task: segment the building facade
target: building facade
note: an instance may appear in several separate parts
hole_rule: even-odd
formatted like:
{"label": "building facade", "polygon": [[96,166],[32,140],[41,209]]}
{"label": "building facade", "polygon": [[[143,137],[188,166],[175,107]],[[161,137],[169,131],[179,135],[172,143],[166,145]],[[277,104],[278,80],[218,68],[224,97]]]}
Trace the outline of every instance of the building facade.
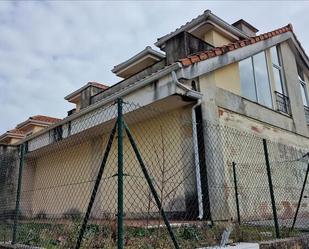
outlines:
{"label": "building facade", "polygon": [[[25,215],[34,216],[44,213],[60,217],[71,210],[85,211],[85,200],[89,200],[92,187],[91,179],[95,177],[101,158],[96,153],[104,148],[110,129],[110,123],[117,115],[115,107],[109,107],[118,98],[122,98],[126,102],[139,104],[127,110],[126,115],[131,122],[132,130],[140,137],[139,144],[141,148],[147,148],[148,143],[143,138],[149,136],[154,145],[159,144],[160,125],[158,117],[166,123],[173,123],[173,133],[163,134],[166,141],[174,141],[177,135],[177,142],[169,146],[169,153],[174,159],[168,160],[167,167],[171,167],[176,164],[175,159],[183,158],[177,164],[179,174],[170,185],[183,185],[173,197],[169,197],[165,205],[166,210],[177,215],[188,212],[188,202],[193,203],[189,211],[194,214],[192,218],[200,218],[220,220],[236,216],[229,210],[230,202],[223,187],[210,189],[217,184],[230,183],[229,161],[221,150],[212,151],[209,141],[224,139],[223,134],[204,131],[201,139],[197,139],[197,123],[205,125],[212,124],[223,125],[261,137],[304,149],[309,149],[309,111],[308,104],[309,60],[295,34],[291,25],[258,35],[258,30],[242,19],[230,25],[207,9],[204,13],[169,34],[158,39],[155,44],[161,52],[148,47],[128,60],[115,66],[112,71],[124,79],[111,87],[91,82],[69,95],[64,99],[76,104],[76,108],[64,119],[22,139],[17,144],[27,143],[27,157],[23,184],[22,211]],[[115,209],[115,203],[107,200],[108,193],[103,189],[102,198],[96,201],[95,209],[103,216]],[[154,114],[142,119],[138,116],[143,107],[159,109],[161,114]],[[143,207],[146,200],[140,200],[139,210],[127,208],[125,211],[135,217],[146,211]],[[127,174],[133,170],[135,159],[128,156]],[[83,183],[76,188],[69,187],[82,177],[74,172],[82,172]],[[191,166],[196,175],[188,177],[183,169]],[[148,152],[147,158],[154,158],[157,151]],[[191,149],[186,150],[185,158],[181,149],[186,146]],[[107,185],[115,186],[116,182],[113,178]],[[188,116],[191,122],[179,122]],[[239,153],[244,149],[243,144],[238,147]],[[52,191],[48,190],[56,185],[60,187]],[[201,167],[207,167],[203,175]],[[111,169],[116,169],[115,161]],[[83,197],[75,198],[78,193]],[[279,204],[285,200],[278,200]]]}

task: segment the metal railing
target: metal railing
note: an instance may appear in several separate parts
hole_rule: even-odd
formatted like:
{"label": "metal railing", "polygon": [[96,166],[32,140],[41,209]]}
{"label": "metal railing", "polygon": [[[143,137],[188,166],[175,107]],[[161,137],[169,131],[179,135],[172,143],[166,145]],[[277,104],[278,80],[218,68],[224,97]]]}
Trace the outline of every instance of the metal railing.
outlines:
{"label": "metal railing", "polygon": [[290,114],[290,107],[289,98],[285,95],[276,91],[275,92],[277,108],[278,111],[288,114]]}

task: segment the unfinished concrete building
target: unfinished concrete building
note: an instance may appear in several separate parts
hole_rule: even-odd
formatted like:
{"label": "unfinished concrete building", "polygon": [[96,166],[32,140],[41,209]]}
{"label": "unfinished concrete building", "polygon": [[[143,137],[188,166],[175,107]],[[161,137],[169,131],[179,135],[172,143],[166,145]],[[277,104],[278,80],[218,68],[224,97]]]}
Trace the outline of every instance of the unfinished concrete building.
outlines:
{"label": "unfinished concrete building", "polygon": [[[56,176],[59,186],[69,180],[67,176],[77,171],[77,162],[93,160],[91,164],[83,165],[83,180],[93,177],[93,167],[99,167],[99,158],[93,156],[94,149],[102,146],[107,139],[103,132],[108,123],[114,116],[103,115],[104,109],[118,98],[138,104],[140,108],[149,106],[161,110],[160,118],[167,120],[173,115],[183,115],[192,116],[198,123],[226,125],[235,129],[297,147],[309,148],[309,109],[308,105],[309,59],[293,31],[292,24],[261,34],[257,34],[257,28],[242,19],[230,25],[207,9],[205,12],[174,31],[158,39],[155,44],[161,50],[160,52],[149,47],[113,68],[112,72],[123,79],[115,85],[109,86],[91,82],[64,98],[77,106],[66,118],[20,140],[18,144],[27,143],[29,158],[27,173],[24,178],[23,189],[40,189],[40,191],[28,191],[23,200],[22,212],[31,216],[43,213],[58,216],[72,209],[85,210],[85,204],[74,197],[76,193],[84,194],[88,199],[92,184],[85,184],[74,190],[64,186],[51,193],[46,190]],[[222,152],[221,159],[213,163],[212,157],[217,156],[207,144],[214,139],[225,139],[218,134],[205,132],[199,142],[205,143],[186,157],[188,162],[179,163],[178,167],[190,167],[195,171],[197,155],[201,172],[194,176],[190,186],[183,180],[186,176],[182,174],[177,176],[184,186],[176,195],[179,206],[172,208],[166,203],[166,211],[179,213],[186,212],[188,200],[195,200],[195,218],[219,220],[225,219],[229,216],[235,218],[235,213],[230,211],[228,197],[222,188],[211,191],[212,187],[220,182],[225,183],[230,181],[229,161]],[[182,139],[168,152],[176,158],[180,157],[180,148],[184,146],[193,146],[195,124],[184,128],[184,124],[176,123],[174,128]],[[153,136],[154,141],[158,134],[155,123],[158,117],[149,116],[147,120],[142,120],[142,125],[148,128],[144,135],[141,130],[139,136]],[[114,210],[115,206],[105,207],[106,199],[99,199],[95,208],[103,213],[108,209]],[[62,151],[61,156],[56,156],[55,143],[59,143]],[[81,151],[75,159],[68,163],[68,158],[72,158],[76,151]],[[74,143],[84,135],[84,143]],[[129,209],[125,212],[134,214],[135,210]],[[243,151],[243,145],[238,146],[239,151]],[[117,183],[110,181],[110,186]],[[200,205],[201,198],[204,205]]]}

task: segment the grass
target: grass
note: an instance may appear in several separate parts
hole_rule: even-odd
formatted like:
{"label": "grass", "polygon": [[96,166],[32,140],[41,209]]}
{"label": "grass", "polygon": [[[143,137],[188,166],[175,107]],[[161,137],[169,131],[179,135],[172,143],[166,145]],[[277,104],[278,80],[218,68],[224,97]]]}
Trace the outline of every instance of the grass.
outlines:
{"label": "grass", "polygon": [[[80,221],[76,220],[69,224],[23,223],[19,224],[18,231],[18,243],[33,246],[43,247],[47,249],[51,249],[74,248],[80,227]],[[182,248],[192,248],[218,245],[225,225],[223,224],[210,227],[205,224],[197,226],[182,226],[173,229],[178,242]],[[165,228],[148,228],[150,229],[140,228],[126,227],[125,240],[125,247],[129,249],[137,248],[138,249],[173,248],[170,238]],[[89,224],[86,229],[83,241],[82,248],[95,248],[112,249],[116,248],[116,231],[109,226],[103,225]],[[234,225],[230,238],[235,242],[244,241],[260,241],[275,239],[274,229],[270,227],[262,227],[243,225]],[[7,241],[11,240],[12,224],[0,224],[0,241]],[[301,231],[295,229],[291,234],[288,229],[283,227],[280,231],[282,237],[288,237],[301,235]]]}

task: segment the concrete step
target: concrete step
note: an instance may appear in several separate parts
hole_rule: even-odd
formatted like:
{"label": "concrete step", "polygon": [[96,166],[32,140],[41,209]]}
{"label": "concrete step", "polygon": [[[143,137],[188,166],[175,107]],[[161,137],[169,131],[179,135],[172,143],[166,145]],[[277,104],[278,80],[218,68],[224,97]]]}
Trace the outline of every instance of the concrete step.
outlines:
{"label": "concrete step", "polygon": [[231,245],[223,247],[218,246],[212,247],[196,248],[199,249],[260,249],[259,244],[255,243],[236,243],[235,245]]}

